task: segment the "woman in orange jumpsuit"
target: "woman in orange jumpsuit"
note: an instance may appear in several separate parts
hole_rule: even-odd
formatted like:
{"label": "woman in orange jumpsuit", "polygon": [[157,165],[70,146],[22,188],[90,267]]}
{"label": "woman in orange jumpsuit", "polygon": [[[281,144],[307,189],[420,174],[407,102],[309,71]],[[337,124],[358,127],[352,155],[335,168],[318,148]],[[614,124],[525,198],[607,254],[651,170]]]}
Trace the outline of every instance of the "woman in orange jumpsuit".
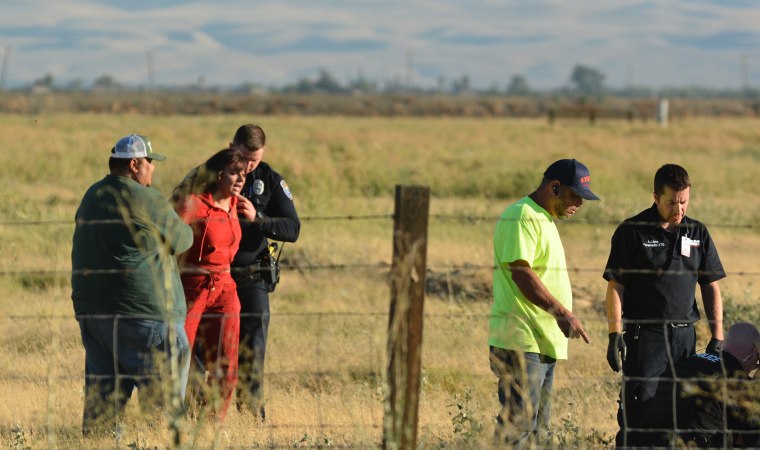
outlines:
{"label": "woman in orange jumpsuit", "polygon": [[230,274],[230,264],[238,249],[241,237],[241,230],[237,214],[237,196],[243,187],[245,174],[245,159],[240,151],[233,149],[224,149],[212,156],[199,169],[191,191],[178,200],[175,207],[181,218],[192,227],[194,234],[194,245],[180,257],[182,272],[181,277],[188,309],[185,326],[191,350],[195,348],[196,341],[202,345],[205,368],[209,373],[208,383],[217,390],[212,396],[220,401],[212,403],[214,412],[220,420],[224,418],[238,379],[238,353],[240,318],[240,304],[236,290],[236,285]]}

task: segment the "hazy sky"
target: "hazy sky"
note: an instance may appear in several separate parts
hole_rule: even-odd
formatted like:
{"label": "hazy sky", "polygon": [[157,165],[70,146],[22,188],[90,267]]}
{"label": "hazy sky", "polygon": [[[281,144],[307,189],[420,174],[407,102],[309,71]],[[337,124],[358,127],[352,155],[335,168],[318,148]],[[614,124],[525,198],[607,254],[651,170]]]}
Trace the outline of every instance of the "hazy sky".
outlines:
{"label": "hazy sky", "polygon": [[314,78],[321,67],[343,82],[360,74],[374,80],[396,79],[430,88],[467,74],[475,87],[504,86],[514,74],[524,74],[532,88],[555,88],[566,84],[573,67],[580,62],[604,72],[607,86],[642,85],[652,87],[693,85],[738,88],[745,78],[750,86],[760,85],[760,2],[749,0],[690,0],[686,1],[608,0],[385,0],[265,1],[243,0],[200,1],[158,0],[0,0],[0,51],[4,50],[5,87],[24,86],[50,72],[59,86],[78,79],[86,85],[105,73],[129,85],[147,85],[150,53],[156,84],[186,85],[204,78],[206,85],[230,86],[248,82],[280,86],[306,76]]}

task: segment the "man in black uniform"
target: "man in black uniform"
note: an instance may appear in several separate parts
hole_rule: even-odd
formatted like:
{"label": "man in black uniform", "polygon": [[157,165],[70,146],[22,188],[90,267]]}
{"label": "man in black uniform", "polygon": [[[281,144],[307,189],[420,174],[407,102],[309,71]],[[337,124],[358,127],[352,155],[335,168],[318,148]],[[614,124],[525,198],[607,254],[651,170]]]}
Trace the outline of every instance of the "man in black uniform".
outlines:
{"label": "man in black uniform", "polygon": [[241,317],[239,357],[239,381],[237,387],[237,405],[240,410],[246,409],[264,419],[265,415],[263,388],[263,373],[270,311],[268,294],[273,291],[279,279],[279,268],[275,266],[276,255],[270,252],[268,239],[295,243],[300,233],[300,222],[294,206],[292,194],[285,180],[262,159],[265,149],[265,133],[259,126],[247,124],[239,127],[230,146],[241,149],[248,160],[246,181],[238,203],[238,213],[242,220],[242,239],[231,269],[237,284],[237,290],[241,305]]}
{"label": "man in black uniform", "polygon": [[694,354],[696,349],[696,333],[693,325],[700,318],[695,297],[695,287],[699,284],[712,338],[707,347],[708,353],[717,353],[723,337],[722,322],[722,301],[717,281],[726,277],[716,249],[705,225],[684,215],[689,203],[690,183],[687,171],[678,165],[666,164],[657,171],[654,178],[654,203],[652,207],[625,221],[617,228],[612,238],[611,249],[604,276],[608,282],[606,304],[609,326],[608,363],[614,372],[623,371],[623,382],[618,413],[619,431],[615,439],[618,446],[632,446],[647,445],[647,434],[627,430],[642,427],[644,416],[649,412],[648,404],[657,389],[657,380],[675,361]]}
{"label": "man in black uniform", "polygon": [[[660,382],[649,413],[649,428],[662,430],[658,434],[662,439],[655,441],[655,445],[666,447],[682,447],[684,443],[690,446],[718,448],[753,447],[760,445],[760,404],[760,386],[756,381],[750,382],[749,374],[760,365],[760,332],[750,323],[737,323],[728,330],[722,350],[717,354],[706,353],[694,355],[678,361],[675,365],[675,378],[667,371]],[[679,443],[677,437],[684,442]]]}

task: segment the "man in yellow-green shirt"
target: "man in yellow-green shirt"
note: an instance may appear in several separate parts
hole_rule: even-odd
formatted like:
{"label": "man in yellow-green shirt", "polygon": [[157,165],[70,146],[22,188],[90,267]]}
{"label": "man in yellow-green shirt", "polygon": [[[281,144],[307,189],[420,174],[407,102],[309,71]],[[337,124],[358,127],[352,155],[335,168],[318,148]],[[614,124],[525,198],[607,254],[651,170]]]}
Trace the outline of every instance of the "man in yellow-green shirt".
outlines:
{"label": "man in yellow-green shirt", "polygon": [[583,200],[596,200],[600,199],[590,190],[590,174],[586,166],[574,159],[562,159],[549,165],[537,190],[508,207],[501,216],[494,233],[494,301],[489,323],[490,366],[498,380],[498,394],[502,409],[497,418],[496,437],[499,442],[509,444],[518,448],[529,445],[537,439],[540,444],[547,439],[551,408],[551,394],[556,360],[567,359],[568,338],[583,338],[587,344],[590,340],[580,321],[572,313],[572,295],[563,246],[554,220],[570,218],[583,204]]}

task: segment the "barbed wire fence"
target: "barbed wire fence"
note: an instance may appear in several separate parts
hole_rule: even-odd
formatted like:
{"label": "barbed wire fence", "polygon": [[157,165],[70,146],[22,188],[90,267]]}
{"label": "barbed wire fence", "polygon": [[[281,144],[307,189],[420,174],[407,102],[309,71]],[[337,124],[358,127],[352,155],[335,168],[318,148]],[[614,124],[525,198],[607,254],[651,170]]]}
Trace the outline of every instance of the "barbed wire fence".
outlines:
{"label": "barbed wire fence", "polygon": [[[393,311],[357,312],[277,312],[276,317],[279,321],[286,320],[315,322],[315,341],[311,346],[316,361],[322,360],[323,354],[341,350],[323,346],[326,331],[340,320],[365,320],[370,331],[366,332],[369,366],[374,369],[370,376],[378,380],[390,378],[390,343],[393,336],[388,332],[393,322]],[[56,414],[72,414],[72,411],[60,411],[55,397],[61,383],[70,385],[82,382],[82,375],[56,374],[53,369],[43,376],[25,374],[22,365],[15,366],[9,362],[0,368],[0,382],[13,381],[45,386],[48,391],[45,416],[49,427],[47,441],[49,447],[56,447],[63,440],[54,436]],[[331,423],[329,407],[321,404],[317,398],[317,405],[322,412],[317,415],[319,423],[293,422],[287,423],[266,423],[271,435],[277,430],[287,430],[295,432],[306,429],[318,429],[328,436],[331,430],[350,429],[358,426],[378,432],[384,430],[383,444],[393,448],[410,448],[411,443],[417,441],[416,437],[399,442],[398,446],[388,445],[386,439],[389,427],[388,392],[394,390],[387,385],[383,388],[386,404],[385,423],[371,418],[359,424]],[[347,272],[371,272],[389,278],[396,262],[364,263],[349,262],[343,263],[313,264],[300,261],[293,264],[283,263],[283,271],[306,273]],[[74,324],[73,313],[23,314],[8,312],[0,316],[10,327],[33,328],[43,321],[53,329],[52,321],[70,321],[69,326]],[[453,271],[492,271],[497,268],[492,264],[423,264],[410,279],[417,277],[416,283],[425,283],[425,273],[436,271],[447,273]],[[423,313],[420,308],[420,321],[409,325],[418,328],[421,346],[422,321],[468,320],[475,322],[480,329],[485,329],[489,314],[441,313]],[[72,275],[72,270],[42,268],[34,270],[0,270],[0,277],[7,278],[31,277],[64,277]],[[397,214],[303,217],[303,222],[398,220]],[[428,219],[442,222],[453,221],[465,224],[494,224],[498,217],[429,214],[425,210],[426,224]],[[0,227],[71,226],[73,222],[61,220],[18,221],[0,220]],[[572,375],[571,381],[586,385],[592,383],[619,383],[620,379],[604,375],[588,377]],[[305,375],[303,370],[278,368],[266,371],[266,378],[293,378]],[[324,368],[318,366],[307,374],[316,379],[323,379],[340,373],[344,368]],[[471,371],[467,376],[488,383],[496,380],[488,370]],[[758,224],[709,224],[709,228],[755,229],[760,228]],[[300,441],[291,444],[342,446],[331,442],[318,442],[305,434]],[[51,347],[62,352],[72,352],[72,342],[63,343],[52,338]],[[620,222],[587,220],[567,223],[574,225],[618,225]],[[599,267],[567,267],[570,273],[602,273]],[[388,334],[387,352],[377,351],[376,335]],[[413,392],[398,399],[407,408],[420,402]],[[411,414],[407,410],[402,427],[414,426],[416,435],[417,421],[416,412]],[[759,277],[760,270],[742,270],[727,273],[731,276]],[[607,323],[606,319],[597,317],[583,317],[584,322]],[[408,391],[409,378],[395,387],[401,391]],[[409,346],[400,345],[401,358],[408,358]],[[419,378],[424,370],[418,367],[409,376]],[[410,274],[407,264],[401,273]],[[409,289],[409,286],[397,286],[392,289]],[[278,439],[273,438],[267,447],[279,447],[271,444]],[[420,262],[412,258],[411,263]]]}

